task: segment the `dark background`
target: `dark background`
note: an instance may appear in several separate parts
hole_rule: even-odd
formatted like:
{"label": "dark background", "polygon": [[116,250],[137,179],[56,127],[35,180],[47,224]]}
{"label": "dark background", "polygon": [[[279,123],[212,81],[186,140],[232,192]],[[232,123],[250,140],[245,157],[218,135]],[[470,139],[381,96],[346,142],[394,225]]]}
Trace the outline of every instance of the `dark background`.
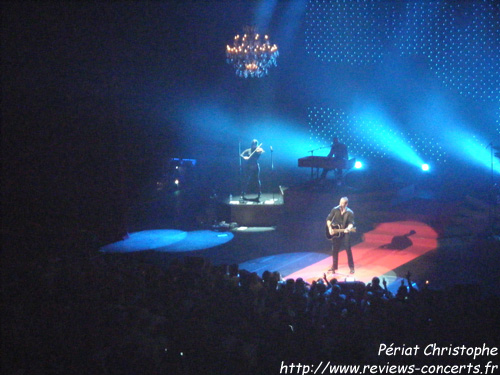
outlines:
{"label": "dark background", "polygon": [[[367,2],[345,6],[336,3],[344,33],[332,26],[326,37],[318,30],[317,11],[306,1],[271,1],[85,2],[4,2],[2,6],[2,132],[4,229],[15,237],[27,232],[36,238],[66,240],[70,237],[94,235],[101,244],[114,240],[130,230],[130,207],[141,200],[156,199],[155,183],[164,177],[170,157],[197,159],[192,201],[201,206],[213,191],[238,193],[238,145],[247,146],[252,138],[264,137],[267,153],[262,161],[265,191],[277,191],[278,184],[291,184],[307,179],[308,171],[296,168],[296,160],[317,145],[310,135],[316,123],[308,116],[315,107],[340,108],[352,118],[362,103],[382,103],[401,131],[433,139],[438,136],[440,144],[447,146],[448,161],[435,169],[459,179],[470,174],[478,184],[490,184],[488,149],[481,166],[467,164],[468,153],[483,155],[488,142],[496,142],[499,136],[498,81],[498,32],[499,8],[495,2],[441,2],[425,23],[410,19],[415,3]],[[280,48],[277,67],[262,79],[240,79],[225,61],[225,47],[247,23],[261,27]],[[343,49],[362,58],[375,48],[375,61],[327,61],[313,45],[315,39],[323,42],[334,34],[329,50],[338,57]],[[271,183],[269,146],[275,145],[276,175]],[[359,37],[359,31],[372,28],[377,41]],[[453,169],[453,149],[465,164]],[[392,179],[407,168],[393,165]],[[419,54],[405,53],[420,41]],[[449,35],[439,25],[452,25]],[[435,47],[442,37],[442,52]],[[468,139],[472,152],[461,142]],[[327,134],[321,145],[330,144]],[[372,161],[371,166],[388,164]],[[443,185],[436,176],[435,186]]]}

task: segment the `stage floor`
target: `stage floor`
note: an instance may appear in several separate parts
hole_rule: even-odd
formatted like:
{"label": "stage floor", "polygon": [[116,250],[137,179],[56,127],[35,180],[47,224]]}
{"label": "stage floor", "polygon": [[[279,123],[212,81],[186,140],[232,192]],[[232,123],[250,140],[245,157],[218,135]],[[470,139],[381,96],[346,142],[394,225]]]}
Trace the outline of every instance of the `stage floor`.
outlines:
{"label": "stage floor", "polygon": [[[459,205],[433,198],[432,194],[412,190],[362,193],[345,188],[344,190],[314,190],[308,189],[288,190],[283,194],[262,194],[260,201],[243,201],[239,197],[218,202],[230,210],[229,217],[215,225],[180,231],[166,225],[161,228],[164,232],[158,232],[159,227],[140,231],[141,236],[132,234],[131,238],[103,247],[102,252],[138,253],[143,252],[142,256],[149,261],[167,265],[171,259],[192,256],[202,257],[216,264],[238,264],[241,268],[261,275],[265,271],[279,271],[284,278],[301,278],[309,282],[322,278],[325,273],[329,279],[334,277],[341,281],[361,281],[368,284],[374,276],[386,279],[390,289],[395,292],[409,271],[413,280],[418,286],[428,282],[431,288],[442,289],[458,284],[479,284],[485,294],[497,294],[500,286],[500,275],[497,265],[500,260],[499,239],[494,236],[487,237],[468,231],[474,224],[474,216],[464,220],[464,212],[470,212],[465,203]],[[352,234],[352,246],[356,272],[351,276],[348,266],[344,250],[339,254],[339,269],[337,274],[328,273],[331,263],[331,242],[325,238],[325,220],[331,208],[338,204],[338,198],[344,195],[349,195],[349,205],[355,212],[357,232]],[[245,220],[272,221],[272,225],[250,225],[233,220],[235,215]],[[478,201],[469,202],[477,207]],[[143,237],[144,244],[139,243]]]}

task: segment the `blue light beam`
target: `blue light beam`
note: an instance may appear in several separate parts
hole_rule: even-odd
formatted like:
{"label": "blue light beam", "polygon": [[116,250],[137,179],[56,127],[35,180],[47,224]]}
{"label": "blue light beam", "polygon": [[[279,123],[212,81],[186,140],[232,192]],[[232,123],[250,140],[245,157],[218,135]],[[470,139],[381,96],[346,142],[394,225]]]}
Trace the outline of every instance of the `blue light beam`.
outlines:
{"label": "blue light beam", "polygon": [[496,173],[500,173],[500,163],[493,156],[493,161],[491,155],[491,150],[487,142],[478,135],[464,129],[459,129],[455,127],[450,127],[445,130],[444,136],[445,134],[448,146],[452,149],[453,153],[465,161],[470,162],[475,165],[491,171],[492,167],[492,160],[493,162],[493,171]]}
{"label": "blue light beam", "polygon": [[383,150],[384,154],[387,154],[419,168],[425,163],[412,147],[408,143],[400,131],[398,131],[396,126],[386,114],[380,109],[373,106],[369,106],[361,110],[355,118],[357,128],[359,132],[365,135],[365,138],[371,147]]}

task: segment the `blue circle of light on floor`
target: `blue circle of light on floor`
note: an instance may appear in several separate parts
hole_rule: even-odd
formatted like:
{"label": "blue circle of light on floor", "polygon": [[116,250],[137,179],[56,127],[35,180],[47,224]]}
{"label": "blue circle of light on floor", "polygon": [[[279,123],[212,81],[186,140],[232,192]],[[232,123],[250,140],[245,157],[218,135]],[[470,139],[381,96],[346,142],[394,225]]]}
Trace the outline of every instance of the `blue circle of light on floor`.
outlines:
{"label": "blue circle of light on floor", "polygon": [[99,251],[110,253],[125,253],[152,250],[164,252],[183,252],[206,249],[223,244],[230,241],[235,236],[231,233],[225,233],[204,230],[189,232],[164,229],[166,230],[148,230],[139,232],[131,233],[128,238],[102,247]]}
{"label": "blue circle of light on floor", "polygon": [[211,248],[228,242],[235,236],[229,232],[218,232],[207,230],[200,230],[198,231],[187,232],[186,238],[182,241],[175,244],[164,249],[158,249],[159,251],[174,252],[179,252],[199,250]]}

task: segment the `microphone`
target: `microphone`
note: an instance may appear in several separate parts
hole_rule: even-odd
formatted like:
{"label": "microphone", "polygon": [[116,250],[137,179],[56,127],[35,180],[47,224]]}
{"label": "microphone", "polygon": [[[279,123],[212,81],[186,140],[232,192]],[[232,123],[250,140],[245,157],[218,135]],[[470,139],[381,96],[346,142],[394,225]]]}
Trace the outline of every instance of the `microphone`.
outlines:
{"label": "microphone", "polygon": [[273,152],[273,148],[274,147],[270,146],[270,151]]}

